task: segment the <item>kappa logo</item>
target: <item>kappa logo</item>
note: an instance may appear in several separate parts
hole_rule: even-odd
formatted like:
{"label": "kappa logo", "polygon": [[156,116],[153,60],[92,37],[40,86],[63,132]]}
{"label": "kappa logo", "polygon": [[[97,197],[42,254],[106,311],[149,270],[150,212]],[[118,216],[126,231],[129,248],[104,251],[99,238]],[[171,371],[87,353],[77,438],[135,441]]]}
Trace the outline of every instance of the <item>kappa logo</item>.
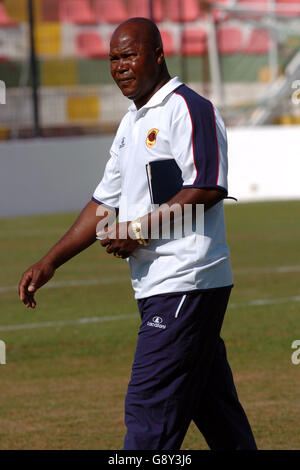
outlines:
{"label": "kappa logo", "polygon": [[146,142],[147,147],[151,148],[152,147],[156,144],[157,135],[159,132],[159,130],[155,128],[154,128],[150,130],[147,135]]}
{"label": "kappa logo", "polygon": [[148,326],[157,327],[155,328],[165,329],[166,327],[166,325],[161,323],[163,322],[163,320],[162,318],[158,316],[154,316],[152,319],[152,322],[148,321],[147,324]]}

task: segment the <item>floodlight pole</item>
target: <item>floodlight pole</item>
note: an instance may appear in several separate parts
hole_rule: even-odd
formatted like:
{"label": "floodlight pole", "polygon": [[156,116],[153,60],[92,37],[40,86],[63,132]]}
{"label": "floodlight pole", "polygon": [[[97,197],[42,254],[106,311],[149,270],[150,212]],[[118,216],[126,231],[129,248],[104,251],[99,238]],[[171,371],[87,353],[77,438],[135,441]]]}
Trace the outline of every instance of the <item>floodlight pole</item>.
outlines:
{"label": "floodlight pole", "polygon": [[34,126],[34,137],[39,137],[41,134],[39,122],[39,104],[38,89],[39,85],[38,74],[38,67],[35,50],[34,33],[34,17],[33,2],[32,0],[28,0],[28,14],[29,18],[30,38],[30,68],[32,83],[33,114]]}
{"label": "floodlight pole", "polygon": [[153,4],[153,0],[149,0],[149,15],[151,20],[154,21],[154,13]]}
{"label": "floodlight pole", "polygon": [[183,44],[183,38],[185,27],[184,17],[183,2],[185,0],[179,0],[179,11],[180,27],[179,25],[180,31],[180,55],[181,61],[180,59],[181,65],[181,78],[184,83],[188,80],[187,74],[187,59],[185,55],[184,57]]}
{"label": "floodlight pole", "polygon": [[[271,82],[275,81],[278,77],[278,45],[276,35],[274,32],[274,28],[270,28],[271,32],[270,33],[272,39],[271,44],[269,48],[269,57],[270,77]],[[269,24],[274,27],[276,23],[276,0],[269,0],[268,6],[270,11],[270,17],[268,17]]]}
{"label": "floodlight pole", "polygon": [[212,14],[209,10],[207,13],[208,37],[208,47],[210,70],[214,99],[217,105],[222,106],[225,104],[221,75],[219,60],[218,47],[216,36],[216,31],[214,19]]}

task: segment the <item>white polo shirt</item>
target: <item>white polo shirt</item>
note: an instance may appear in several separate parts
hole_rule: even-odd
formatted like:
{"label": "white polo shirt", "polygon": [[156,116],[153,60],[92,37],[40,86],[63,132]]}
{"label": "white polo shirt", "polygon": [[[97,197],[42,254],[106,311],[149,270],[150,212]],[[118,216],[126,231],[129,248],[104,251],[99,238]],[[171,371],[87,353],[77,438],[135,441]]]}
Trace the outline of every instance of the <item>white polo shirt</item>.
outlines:
{"label": "white polo shirt", "polygon": [[[186,86],[177,77],[172,79],[155,93],[149,101],[138,111],[133,103],[120,124],[110,151],[111,156],[108,162],[102,179],[93,195],[93,200],[100,204],[119,209],[119,221],[133,220],[150,212],[152,208],[146,166],[150,162],[174,158],[182,173],[183,188],[224,188],[227,192],[227,142],[225,125],[217,109],[207,100]],[[130,267],[133,288],[137,299],[165,293],[185,292],[195,290],[204,290],[233,284],[229,249],[226,243],[223,205],[222,201],[204,213],[204,233],[200,243],[196,232],[178,239],[166,240],[152,240],[148,247],[138,246],[128,259]],[[149,134],[155,128],[155,139]]]}

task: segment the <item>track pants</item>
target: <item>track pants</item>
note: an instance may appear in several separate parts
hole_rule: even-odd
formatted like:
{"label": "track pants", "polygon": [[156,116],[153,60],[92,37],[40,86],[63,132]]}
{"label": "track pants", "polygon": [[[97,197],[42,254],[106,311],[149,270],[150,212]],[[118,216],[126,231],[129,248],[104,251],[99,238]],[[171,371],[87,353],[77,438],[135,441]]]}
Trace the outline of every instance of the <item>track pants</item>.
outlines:
{"label": "track pants", "polygon": [[139,332],[136,351],[125,403],[125,422],[127,429],[123,450],[179,450],[191,421],[193,420],[205,438],[210,448],[216,450],[229,450],[256,449],[255,441],[245,413],[239,401],[226,355],[225,344],[219,336],[230,293],[231,287],[222,288],[176,294],[164,294],[138,300],[138,304],[142,321]]}

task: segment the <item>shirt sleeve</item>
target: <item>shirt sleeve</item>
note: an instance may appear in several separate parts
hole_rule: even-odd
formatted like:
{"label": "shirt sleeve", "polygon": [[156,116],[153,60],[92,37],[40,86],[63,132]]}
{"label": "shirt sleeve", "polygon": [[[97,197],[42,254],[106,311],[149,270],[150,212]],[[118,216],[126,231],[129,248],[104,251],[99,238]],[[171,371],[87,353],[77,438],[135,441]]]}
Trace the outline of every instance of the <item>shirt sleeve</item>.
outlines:
{"label": "shirt sleeve", "polygon": [[171,136],[170,140],[171,150],[174,157],[182,172],[183,184],[183,188],[195,187],[196,188],[216,188],[223,189],[227,192],[227,172],[228,168],[227,155],[227,143],[226,128],[218,110],[214,107],[212,103],[191,90],[184,86],[178,89],[174,94],[179,95],[171,127]]}
{"label": "shirt sleeve", "polygon": [[93,195],[92,199],[99,204],[101,204],[113,209],[118,209],[119,205],[119,201],[121,192],[121,179],[120,175],[119,166],[118,156],[114,149],[114,144],[109,152],[111,156],[106,165],[103,177],[99,184],[96,188]]}

